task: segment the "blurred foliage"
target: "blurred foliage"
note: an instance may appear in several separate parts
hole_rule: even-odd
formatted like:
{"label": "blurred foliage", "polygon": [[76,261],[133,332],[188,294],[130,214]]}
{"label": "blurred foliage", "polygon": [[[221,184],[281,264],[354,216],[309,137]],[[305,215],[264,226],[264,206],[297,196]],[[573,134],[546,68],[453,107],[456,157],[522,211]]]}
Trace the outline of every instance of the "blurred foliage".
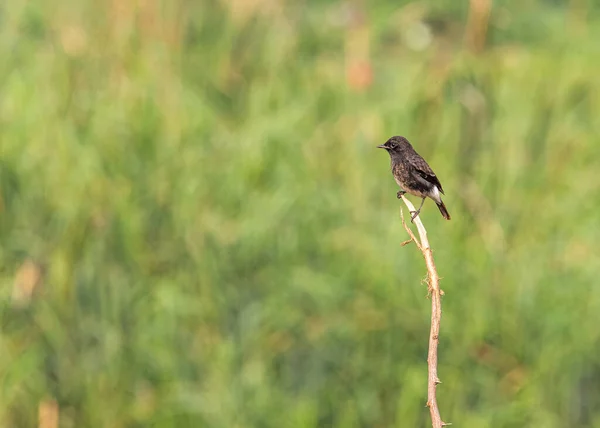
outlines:
{"label": "blurred foliage", "polygon": [[445,292],[440,357],[438,398],[443,419],[462,427],[600,427],[600,287],[598,156],[600,152],[600,4],[592,1],[363,1],[272,0],[150,1],[29,0],[0,4],[0,293],[0,426],[9,427],[53,426],[58,416],[62,427],[427,427],[426,360],[430,307],[426,295],[424,262],[415,247],[399,247],[405,238],[387,155],[374,147],[393,135],[406,135],[440,176],[453,220],[445,223],[430,200],[423,211]]}

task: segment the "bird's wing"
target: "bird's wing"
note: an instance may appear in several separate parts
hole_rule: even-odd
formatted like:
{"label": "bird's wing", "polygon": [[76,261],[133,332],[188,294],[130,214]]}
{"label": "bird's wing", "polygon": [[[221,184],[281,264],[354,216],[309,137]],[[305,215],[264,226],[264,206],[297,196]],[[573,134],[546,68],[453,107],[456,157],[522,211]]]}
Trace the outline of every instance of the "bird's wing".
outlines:
{"label": "bird's wing", "polygon": [[423,179],[432,184],[436,186],[443,195],[444,193],[442,186],[439,180],[433,171],[424,159],[420,155],[416,154],[408,157],[409,162],[412,164],[415,169],[417,174]]}

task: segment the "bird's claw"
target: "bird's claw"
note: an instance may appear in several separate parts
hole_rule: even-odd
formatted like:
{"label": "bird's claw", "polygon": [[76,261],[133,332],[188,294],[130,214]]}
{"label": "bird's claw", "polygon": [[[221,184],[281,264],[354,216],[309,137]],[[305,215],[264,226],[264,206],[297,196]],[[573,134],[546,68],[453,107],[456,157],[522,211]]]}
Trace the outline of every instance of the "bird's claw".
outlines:
{"label": "bird's claw", "polygon": [[410,211],[411,217],[411,223],[414,223],[414,219],[420,214],[420,210],[416,210],[418,211]]}
{"label": "bird's claw", "polygon": [[397,192],[397,198],[400,199],[401,199],[401,198],[405,193],[406,195],[406,192],[402,190],[401,190]]}

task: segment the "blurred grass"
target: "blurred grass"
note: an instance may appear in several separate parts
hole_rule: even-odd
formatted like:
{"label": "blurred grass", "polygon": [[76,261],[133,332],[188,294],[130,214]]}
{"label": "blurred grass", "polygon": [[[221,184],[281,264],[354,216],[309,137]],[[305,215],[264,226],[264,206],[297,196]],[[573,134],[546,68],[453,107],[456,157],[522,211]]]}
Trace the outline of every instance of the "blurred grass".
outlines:
{"label": "blurred grass", "polygon": [[61,426],[350,427],[426,426],[426,351],[429,323],[423,262],[415,248],[398,246],[405,239],[386,154],[374,149],[392,135],[406,135],[441,177],[453,222],[444,222],[429,202],[423,212],[446,293],[440,350],[439,404],[444,419],[464,427],[600,427],[600,334],[596,326],[600,307],[598,243],[600,110],[600,17],[595,2],[498,2],[486,19],[486,2],[325,2],[321,1],[111,2],[31,0],[0,5],[0,146],[0,374],[0,426],[37,427],[37,412],[56,399]]}

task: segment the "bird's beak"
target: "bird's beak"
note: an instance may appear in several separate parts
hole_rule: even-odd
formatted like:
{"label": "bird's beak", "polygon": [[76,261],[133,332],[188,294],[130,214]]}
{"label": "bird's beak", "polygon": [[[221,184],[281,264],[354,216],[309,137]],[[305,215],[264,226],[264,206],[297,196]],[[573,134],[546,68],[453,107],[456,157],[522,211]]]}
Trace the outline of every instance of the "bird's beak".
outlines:
{"label": "bird's beak", "polygon": [[377,148],[386,149],[388,148],[384,145],[378,145]]}

